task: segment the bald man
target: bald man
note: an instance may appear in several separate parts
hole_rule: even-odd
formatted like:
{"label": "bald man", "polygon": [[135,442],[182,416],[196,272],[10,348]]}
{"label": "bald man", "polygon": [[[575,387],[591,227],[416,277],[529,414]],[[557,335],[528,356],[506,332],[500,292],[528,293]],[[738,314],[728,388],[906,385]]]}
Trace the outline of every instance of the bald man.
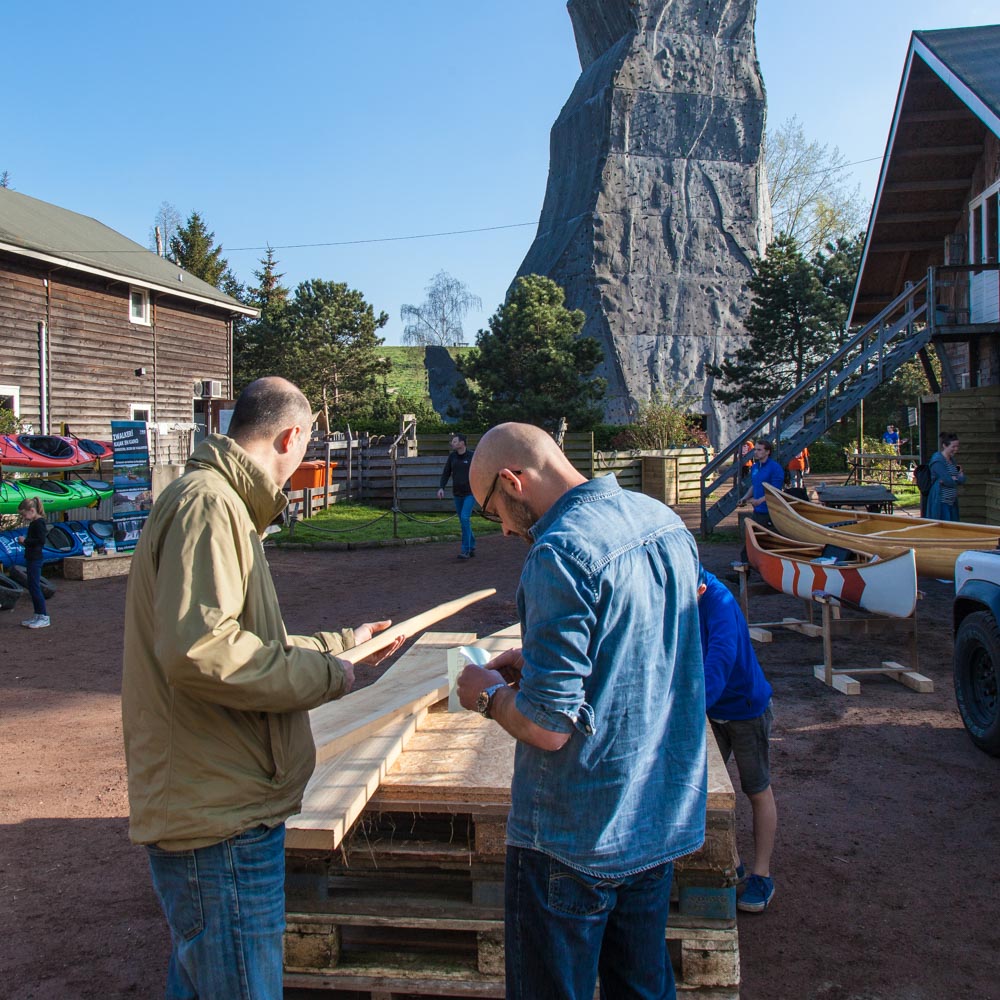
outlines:
{"label": "bald man", "polygon": [[598,977],[606,997],[674,998],[674,979],[664,943],[674,859],[698,848],[703,843],[706,794],[704,687],[697,602],[698,561],[694,541],[674,512],[654,499],[621,490],[613,475],[589,481],[577,472],[545,431],[511,422],[492,429],[480,440],[471,467],[471,486],[484,514],[531,544],[517,594],[523,648],[502,654],[485,667],[467,666],[458,681],[461,704],[494,720],[517,740],[507,831],[505,913],[507,997],[530,1000],[546,997],[591,1000]]}
{"label": "bald man", "polygon": [[316,762],[307,710],[348,693],[355,678],[349,648],[389,625],[389,620],[308,636],[287,635],[262,546],[262,534],[288,504],[281,488],[303,459],[312,419],[308,401],[291,382],[267,377],[249,385],[236,402],[228,434],[209,436],[194,450],[182,476],[166,488],[154,504],[133,557],[126,599],[122,713],[128,776],[131,840],[146,846],[154,886],[170,927],[172,944],[166,991],[167,1000],[279,1000],[282,995],[282,940],[284,928],[284,820],[300,810],[302,794]]}

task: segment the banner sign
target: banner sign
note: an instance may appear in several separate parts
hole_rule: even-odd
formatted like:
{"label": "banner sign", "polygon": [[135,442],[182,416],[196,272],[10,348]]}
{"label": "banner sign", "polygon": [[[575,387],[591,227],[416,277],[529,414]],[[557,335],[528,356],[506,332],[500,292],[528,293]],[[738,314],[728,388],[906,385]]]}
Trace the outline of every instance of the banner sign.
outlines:
{"label": "banner sign", "polygon": [[142,421],[112,421],[111,425],[114,450],[114,491],[113,510],[115,549],[120,552],[132,551],[136,546],[140,532],[152,505],[152,487],[147,424]]}

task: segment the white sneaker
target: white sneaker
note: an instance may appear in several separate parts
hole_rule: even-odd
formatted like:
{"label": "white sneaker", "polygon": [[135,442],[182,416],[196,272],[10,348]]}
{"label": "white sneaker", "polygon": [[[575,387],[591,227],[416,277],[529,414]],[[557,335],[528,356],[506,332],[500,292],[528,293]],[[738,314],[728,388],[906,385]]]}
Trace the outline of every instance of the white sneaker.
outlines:
{"label": "white sneaker", "polygon": [[50,623],[50,618],[46,615],[36,615],[33,621],[28,622],[26,627],[34,629],[49,627]]}
{"label": "white sneaker", "polygon": [[25,627],[32,627],[34,622],[36,621],[39,616],[37,615],[32,615],[30,618],[22,621],[21,625]]}

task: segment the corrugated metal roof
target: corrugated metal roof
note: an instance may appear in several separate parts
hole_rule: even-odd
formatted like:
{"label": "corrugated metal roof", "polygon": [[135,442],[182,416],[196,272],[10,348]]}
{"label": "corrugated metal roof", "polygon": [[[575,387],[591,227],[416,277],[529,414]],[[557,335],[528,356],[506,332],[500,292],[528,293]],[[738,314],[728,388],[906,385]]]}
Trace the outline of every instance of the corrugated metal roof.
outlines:
{"label": "corrugated metal roof", "polygon": [[985,26],[914,32],[914,36],[918,38],[971,90],[1000,118],[1000,25]]}
{"label": "corrugated metal roof", "polygon": [[0,245],[14,253],[22,251],[28,256],[53,259],[67,266],[118,278],[185,298],[209,303],[232,312],[257,316],[257,311],[243,305],[213,286],[120,234],[97,220],[7,189],[0,189]]}

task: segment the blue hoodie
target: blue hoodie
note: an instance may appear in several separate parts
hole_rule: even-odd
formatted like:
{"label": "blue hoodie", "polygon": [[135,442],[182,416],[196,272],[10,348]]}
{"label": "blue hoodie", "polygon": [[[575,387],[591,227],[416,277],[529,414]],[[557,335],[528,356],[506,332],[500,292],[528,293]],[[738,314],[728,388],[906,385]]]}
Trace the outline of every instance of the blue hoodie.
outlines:
{"label": "blue hoodie", "polygon": [[708,589],[698,599],[701,639],[704,661],[706,710],[709,718],[719,721],[740,721],[756,718],[764,713],[771,698],[772,690],[755,655],[746,621],[736,600],[726,586],[702,568],[703,581]]}

